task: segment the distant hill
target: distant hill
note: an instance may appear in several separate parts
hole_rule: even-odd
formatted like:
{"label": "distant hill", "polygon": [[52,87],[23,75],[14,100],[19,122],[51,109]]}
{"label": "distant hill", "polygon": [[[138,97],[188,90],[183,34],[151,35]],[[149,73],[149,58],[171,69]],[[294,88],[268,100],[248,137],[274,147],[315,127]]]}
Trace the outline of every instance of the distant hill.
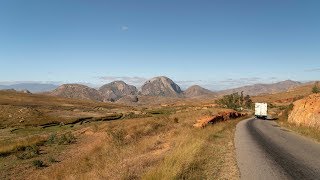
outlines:
{"label": "distant hill", "polygon": [[188,89],[183,92],[185,97],[196,97],[208,95],[212,95],[214,94],[213,92],[198,85],[195,85],[188,88]]}
{"label": "distant hill", "polygon": [[144,84],[141,88],[140,94],[142,95],[149,96],[154,96],[173,97],[181,97],[182,95],[182,91],[180,87],[170,79],[168,77],[160,76],[161,77],[156,77],[151,79],[144,83]]}
{"label": "distant hill", "polygon": [[135,86],[129,85],[122,81],[114,81],[99,88],[99,91],[103,99],[103,101],[116,101],[123,97],[127,96],[136,95],[138,92],[137,88]]}
{"label": "distant hill", "polygon": [[220,95],[230,94],[235,92],[239,92],[243,91],[245,95],[246,94],[254,96],[252,95],[266,94],[270,94],[282,92],[285,92],[293,88],[294,88],[304,84],[303,83],[295,81],[289,80],[285,80],[287,81],[282,81],[277,83],[269,84],[257,84],[231,89],[219,91],[217,93]]}
{"label": "distant hill", "polygon": [[102,101],[103,99],[98,90],[89,87],[84,85],[78,84],[63,84],[56,89],[49,93],[47,94],[54,96],[62,97],[67,98],[72,98],[76,99],[87,100]]}
{"label": "distant hill", "polygon": [[313,83],[308,82],[284,92],[282,92],[271,94],[263,94],[256,96],[252,98],[254,102],[259,102],[276,103],[280,103],[288,104],[293,102],[298,99],[300,99],[309,95],[312,94],[312,89],[314,85],[314,81]]}
{"label": "distant hill", "polygon": [[5,85],[0,85],[0,89],[14,89],[18,91],[28,90],[29,91],[33,93],[35,93],[51,91],[57,88],[59,86],[57,85],[51,84],[33,83],[17,83],[19,84]]}

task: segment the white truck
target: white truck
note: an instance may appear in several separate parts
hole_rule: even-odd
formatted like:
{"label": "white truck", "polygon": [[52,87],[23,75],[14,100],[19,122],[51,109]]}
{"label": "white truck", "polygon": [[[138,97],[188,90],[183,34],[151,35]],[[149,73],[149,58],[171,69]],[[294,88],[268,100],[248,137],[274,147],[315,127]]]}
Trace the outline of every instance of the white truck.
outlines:
{"label": "white truck", "polygon": [[268,107],[267,103],[255,103],[255,117],[261,119],[267,119],[267,115]]}

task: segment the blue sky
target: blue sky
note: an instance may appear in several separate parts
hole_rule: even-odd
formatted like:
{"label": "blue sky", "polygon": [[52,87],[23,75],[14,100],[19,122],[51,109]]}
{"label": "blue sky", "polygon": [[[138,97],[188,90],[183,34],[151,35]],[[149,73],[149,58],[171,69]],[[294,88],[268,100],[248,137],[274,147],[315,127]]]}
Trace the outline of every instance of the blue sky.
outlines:
{"label": "blue sky", "polygon": [[173,0],[152,1],[148,0],[117,0],[113,1],[99,0],[0,0],[0,82],[35,81],[65,83],[79,82],[99,85],[115,80],[126,80],[129,84],[140,85],[145,80],[154,76],[165,75],[176,81],[183,87],[193,84],[199,84],[211,89],[220,89],[256,83],[267,83],[290,79],[304,81],[320,79],[320,1],[282,0],[214,0],[207,1]]}

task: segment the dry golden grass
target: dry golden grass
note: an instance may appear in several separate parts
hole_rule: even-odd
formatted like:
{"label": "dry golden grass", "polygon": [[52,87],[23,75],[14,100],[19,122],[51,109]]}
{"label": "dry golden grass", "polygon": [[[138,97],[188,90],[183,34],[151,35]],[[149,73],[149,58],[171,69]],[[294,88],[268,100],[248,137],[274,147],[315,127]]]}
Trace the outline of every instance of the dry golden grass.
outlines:
{"label": "dry golden grass", "polygon": [[4,141],[0,141],[0,156],[4,156],[17,151],[22,148],[29,146],[37,145],[38,144],[42,144],[46,141],[48,136],[46,135],[41,135],[43,136],[37,135],[28,137],[23,137],[16,139],[8,140]]}
{"label": "dry golden grass", "polygon": [[[235,159],[233,140],[235,126],[238,120],[222,122],[200,129],[192,127],[196,120],[205,115],[218,113],[221,109],[207,106],[211,100],[173,100],[163,99],[160,104],[145,105],[136,107],[130,107],[122,105],[58,98],[42,95],[34,95],[11,92],[0,92],[0,106],[9,107],[6,115],[19,112],[22,108],[26,108],[32,112],[26,111],[26,115],[19,113],[30,125],[36,126],[42,123],[57,120],[61,122],[68,122],[73,118],[106,116],[115,113],[122,113],[126,116],[121,120],[106,122],[93,122],[81,124],[57,126],[46,128],[25,126],[27,125],[19,122],[15,118],[9,119],[0,123],[5,129],[0,130],[0,153],[12,153],[0,158],[0,179],[116,179],[197,179],[201,178],[210,179],[235,179],[239,177]],[[75,144],[56,144],[40,143],[49,138],[51,133],[62,134],[66,132],[72,132],[76,139]],[[20,159],[15,156],[15,148],[37,145],[40,152],[28,159]],[[36,160],[44,162],[45,167],[37,168],[31,164]],[[5,128],[9,126],[19,127],[14,132],[12,128]],[[40,118],[35,119],[36,115]]]}
{"label": "dry golden grass", "polygon": [[239,120],[230,120],[232,121],[221,122],[211,126],[206,127],[205,129],[190,129],[183,132],[181,134],[177,139],[178,144],[176,146],[165,158],[161,164],[145,174],[142,179],[239,179],[239,174],[236,163],[233,139],[234,139],[234,133],[235,127]]}
{"label": "dry golden grass", "polygon": [[[203,129],[197,129],[192,127],[193,122],[207,112],[201,110],[193,112],[185,112],[168,115],[160,115],[148,118],[124,120],[106,123],[102,123],[97,127],[91,127],[85,131],[83,141],[76,145],[77,147],[70,151],[68,157],[63,162],[33,174],[30,178],[37,177],[56,179],[66,178],[71,179],[162,179],[200,178],[215,179],[232,178],[237,179],[239,176],[235,159],[233,140],[235,126],[239,120],[223,122],[213,125]],[[212,109],[213,113],[218,110]],[[50,173],[50,177],[46,176]]]}
{"label": "dry golden grass", "polygon": [[285,127],[300,134],[313,139],[319,142],[320,142],[320,132],[318,128],[302,126],[299,126],[295,124],[290,123],[287,121],[279,121],[279,123],[280,125]]}

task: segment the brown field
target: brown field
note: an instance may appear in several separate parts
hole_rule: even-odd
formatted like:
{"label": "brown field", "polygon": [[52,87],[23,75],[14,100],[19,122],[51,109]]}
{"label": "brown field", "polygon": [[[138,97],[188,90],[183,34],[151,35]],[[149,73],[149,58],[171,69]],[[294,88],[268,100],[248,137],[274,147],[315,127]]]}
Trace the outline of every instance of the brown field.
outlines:
{"label": "brown field", "polygon": [[233,139],[236,124],[241,120],[231,120],[217,123],[201,129],[192,127],[196,120],[206,115],[213,115],[223,110],[215,107],[212,99],[175,100],[173,99],[157,101],[151,98],[144,100],[143,104],[134,107],[126,105],[120,105],[112,103],[103,103],[59,98],[42,95],[25,94],[16,92],[0,91],[0,179],[239,179],[239,174],[236,163]]}

